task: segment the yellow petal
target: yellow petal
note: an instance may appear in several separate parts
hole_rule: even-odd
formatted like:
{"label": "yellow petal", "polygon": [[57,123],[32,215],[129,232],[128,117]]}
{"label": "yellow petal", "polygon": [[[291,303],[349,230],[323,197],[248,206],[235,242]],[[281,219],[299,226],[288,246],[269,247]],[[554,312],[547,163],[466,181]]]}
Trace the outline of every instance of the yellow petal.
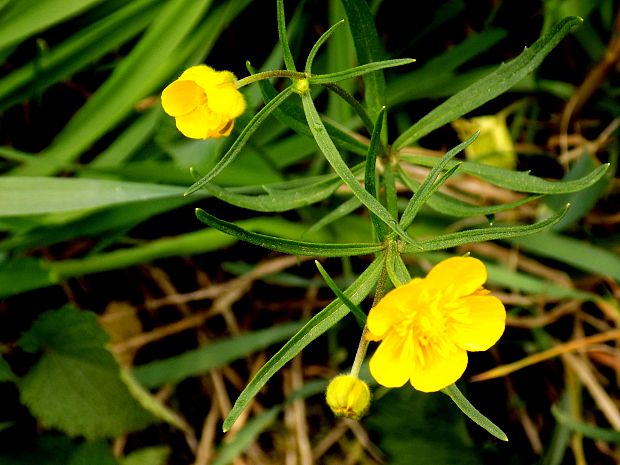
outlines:
{"label": "yellow petal", "polygon": [[467,309],[469,316],[470,322],[456,322],[452,328],[453,334],[450,338],[460,347],[465,350],[472,351],[481,351],[486,350],[496,343],[503,333],[505,328],[506,314],[503,303],[497,297],[486,295],[475,295],[461,298],[459,302],[462,308]]}
{"label": "yellow petal", "polygon": [[458,349],[447,354],[442,354],[435,350],[429,345],[425,354],[423,365],[416,363],[411,372],[410,381],[413,387],[419,391],[428,392],[436,392],[456,382],[462,375],[466,368],[468,360],[466,351]]}
{"label": "yellow petal", "polygon": [[179,78],[179,80],[187,80],[194,81],[198,85],[203,88],[206,92],[208,88],[216,84],[218,72],[212,68],[208,66],[204,65],[197,65],[189,68],[184,71]]}
{"label": "yellow petal", "polygon": [[456,297],[465,296],[471,294],[483,285],[487,278],[487,273],[486,268],[481,261],[472,257],[452,257],[439,263],[432,268],[424,280],[426,286],[452,293]]}
{"label": "yellow petal", "polygon": [[414,309],[415,303],[422,280],[417,277],[405,285],[397,287],[389,292],[381,299],[377,305],[370,310],[367,320],[367,325],[368,329],[371,334],[367,338],[371,340],[377,340],[382,338],[395,322],[402,321],[404,317]]}
{"label": "yellow petal", "polygon": [[402,387],[410,376],[413,363],[411,355],[411,345],[406,338],[402,338],[395,331],[391,331],[387,336],[380,344],[375,353],[369,361],[369,368],[372,375],[379,384],[388,387]]}
{"label": "yellow petal", "polygon": [[162,106],[165,112],[170,115],[175,117],[187,114],[193,111],[200,103],[205,98],[205,94],[201,87],[191,81],[181,80],[177,80],[166,87],[162,93]]}
{"label": "yellow petal", "polygon": [[197,139],[205,139],[209,137],[207,116],[203,110],[199,107],[190,113],[176,117],[176,125],[180,132],[188,138]]}
{"label": "yellow petal", "polygon": [[245,102],[242,94],[232,85],[223,85],[209,91],[208,96],[208,105],[211,110],[217,113],[225,115],[231,119],[235,118],[242,114],[245,110]]}

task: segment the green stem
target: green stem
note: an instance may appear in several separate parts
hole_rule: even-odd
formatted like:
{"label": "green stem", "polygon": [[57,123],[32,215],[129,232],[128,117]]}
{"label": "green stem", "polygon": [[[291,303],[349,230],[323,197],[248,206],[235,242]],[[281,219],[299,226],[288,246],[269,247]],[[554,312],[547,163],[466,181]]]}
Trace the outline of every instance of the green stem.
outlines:
{"label": "green stem", "polygon": [[[358,377],[363,361],[364,361],[369,341],[366,337],[368,331],[368,327],[366,324],[363,330],[352,367],[350,373],[351,376]],[[381,274],[377,282],[377,286],[374,297],[372,306],[371,308],[375,307],[377,303],[381,300],[385,293],[385,285],[387,278],[387,267],[385,262],[384,262]]]}
{"label": "green stem", "polygon": [[308,78],[306,74],[301,72],[286,70],[273,70],[264,72],[256,73],[236,81],[236,87],[239,88],[260,80],[267,79],[275,77],[284,77],[294,79],[303,79]]}

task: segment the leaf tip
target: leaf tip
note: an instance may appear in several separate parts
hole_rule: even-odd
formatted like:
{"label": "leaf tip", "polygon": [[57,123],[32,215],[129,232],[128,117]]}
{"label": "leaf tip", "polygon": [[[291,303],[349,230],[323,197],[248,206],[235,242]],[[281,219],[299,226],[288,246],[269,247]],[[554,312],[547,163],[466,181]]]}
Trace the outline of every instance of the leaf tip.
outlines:
{"label": "leaf tip", "polygon": [[194,184],[184,192],[183,196],[186,197],[192,194],[198,190],[198,187]]}

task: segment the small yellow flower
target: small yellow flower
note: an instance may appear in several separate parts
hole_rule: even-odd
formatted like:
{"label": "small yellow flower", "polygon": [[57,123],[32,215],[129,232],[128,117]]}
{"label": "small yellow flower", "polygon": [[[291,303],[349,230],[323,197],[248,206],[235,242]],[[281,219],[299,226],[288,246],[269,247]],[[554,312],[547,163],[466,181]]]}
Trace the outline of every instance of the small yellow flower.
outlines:
{"label": "small yellow flower", "polygon": [[471,257],[452,257],[434,266],[425,278],[417,278],[389,292],[369,313],[367,323],[369,340],[382,341],[369,363],[370,372],[379,384],[388,387],[400,387],[409,380],[414,388],[426,392],[438,391],[456,382],[466,369],[468,360],[466,351],[483,351],[495,344],[505,329],[506,312],[502,302],[482,287],[488,276],[483,262]]}
{"label": "small yellow flower", "polygon": [[365,414],[370,404],[371,395],[367,384],[355,376],[349,375],[339,375],[332,380],[328,386],[326,393],[326,401],[336,416],[351,418],[357,420]]}
{"label": "small yellow flower", "polygon": [[230,71],[217,71],[205,65],[198,65],[185,70],[178,79],[166,87],[162,93],[162,105],[166,113],[175,118],[177,129],[188,138],[197,139],[217,138],[229,135],[234,125],[234,119],[241,115],[245,109],[245,101],[243,96],[235,86],[236,77]]}
{"label": "small yellow flower", "polygon": [[466,159],[497,167],[515,170],[517,162],[517,157],[513,141],[507,125],[505,116],[501,114],[495,115],[489,115],[476,117],[469,119],[460,118],[451,123],[453,127],[462,141],[468,140],[477,130],[481,131],[478,137],[471,145],[465,148]]}

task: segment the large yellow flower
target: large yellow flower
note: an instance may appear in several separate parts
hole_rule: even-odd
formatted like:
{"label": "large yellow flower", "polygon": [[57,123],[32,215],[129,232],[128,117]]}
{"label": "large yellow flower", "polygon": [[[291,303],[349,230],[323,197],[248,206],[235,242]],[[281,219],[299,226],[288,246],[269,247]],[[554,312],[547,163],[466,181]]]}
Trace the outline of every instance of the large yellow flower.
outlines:
{"label": "large yellow flower", "polygon": [[409,379],[414,388],[426,392],[438,391],[454,383],[464,373],[468,360],[466,351],[483,351],[495,344],[505,329],[506,312],[502,302],[482,287],[488,276],[483,262],[471,257],[452,257],[434,266],[425,278],[417,278],[389,292],[369,313],[367,323],[369,340],[382,341],[369,363],[370,372],[379,384],[388,387],[401,387]]}
{"label": "large yellow flower", "polygon": [[234,119],[241,115],[245,109],[245,101],[243,96],[235,86],[236,77],[230,71],[217,71],[205,65],[192,66],[182,73],[178,79],[166,87],[162,93],[162,105],[166,113],[175,118],[177,127],[181,133],[190,138],[197,139],[217,138],[229,135],[234,125]]}

